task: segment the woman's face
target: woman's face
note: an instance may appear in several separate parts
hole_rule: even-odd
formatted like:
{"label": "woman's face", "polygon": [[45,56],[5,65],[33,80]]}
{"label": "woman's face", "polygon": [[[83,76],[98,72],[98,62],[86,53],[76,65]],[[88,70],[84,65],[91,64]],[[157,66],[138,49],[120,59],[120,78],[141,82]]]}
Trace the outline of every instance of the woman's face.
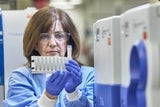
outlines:
{"label": "woman's face", "polygon": [[65,34],[59,21],[57,20],[55,25],[53,25],[53,27],[47,32],[41,33],[40,35],[40,39],[36,48],[36,49],[42,57],[43,56],[65,56],[67,45],[66,35]]}

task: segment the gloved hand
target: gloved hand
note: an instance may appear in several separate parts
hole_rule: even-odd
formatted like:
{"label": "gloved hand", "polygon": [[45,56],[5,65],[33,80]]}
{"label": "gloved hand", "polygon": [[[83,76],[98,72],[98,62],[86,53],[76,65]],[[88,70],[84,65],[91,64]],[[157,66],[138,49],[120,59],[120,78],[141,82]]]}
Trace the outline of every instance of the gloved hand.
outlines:
{"label": "gloved hand", "polygon": [[66,71],[61,71],[63,72],[57,71],[51,75],[46,82],[46,89],[47,93],[48,93],[55,96],[59,95],[59,94],[63,89],[66,83],[68,75]]}
{"label": "gloved hand", "polygon": [[74,92],[76,88],[82,81],[82,73],[80,69],[80,67],[76,61],[74,60],[70,60],[64,65],[66,66],[66,70],[67,70],[69,74],[68,79],[66,83],[65,88],[66,92],[70,93]]}

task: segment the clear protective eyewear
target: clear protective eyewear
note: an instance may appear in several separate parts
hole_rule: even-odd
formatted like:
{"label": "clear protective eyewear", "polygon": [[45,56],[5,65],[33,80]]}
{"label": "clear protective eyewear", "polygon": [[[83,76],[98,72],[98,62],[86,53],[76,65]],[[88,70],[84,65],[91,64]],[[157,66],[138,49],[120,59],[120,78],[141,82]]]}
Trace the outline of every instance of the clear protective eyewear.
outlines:
{"label": "clear protective eyewear", "polygon": [[53,34],[45,33],[41,33],[40,36],[40,41],[46,43],[48,42],[53,38],[60,42],[68,41],[69,37],[70,37],[70,33],[61,31],[57,31],[59,32],[54,32]]}

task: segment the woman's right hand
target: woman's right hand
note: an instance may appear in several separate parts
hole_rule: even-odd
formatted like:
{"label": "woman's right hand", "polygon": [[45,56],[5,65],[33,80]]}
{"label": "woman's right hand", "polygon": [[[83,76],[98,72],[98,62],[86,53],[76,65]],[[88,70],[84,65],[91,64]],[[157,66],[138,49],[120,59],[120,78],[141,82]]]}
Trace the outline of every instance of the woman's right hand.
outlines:
{"label": "woman's right hand", "polygon": [[65,86],[68,76],[66,75],[68,75],[66,71],[57,71],[55,72],[50,76],[46,82],[46,90],[47,94],[49,94],[53,96],[58,96]]}

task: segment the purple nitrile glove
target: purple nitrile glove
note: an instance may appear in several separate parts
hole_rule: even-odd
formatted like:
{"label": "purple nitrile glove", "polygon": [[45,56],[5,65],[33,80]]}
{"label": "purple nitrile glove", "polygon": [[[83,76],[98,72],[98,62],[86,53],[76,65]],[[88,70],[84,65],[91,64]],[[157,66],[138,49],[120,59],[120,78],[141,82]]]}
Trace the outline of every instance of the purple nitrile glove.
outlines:
{"label": "purple nitrile glove", "polygon": [[82,80],[82,73],[80,69],[80,67],[76,61],[74,60],[70,60],[64,65],[66,66],[66,70],[67,70],[69,74],[68,79],[66,83],[65,88],[66,92],[71,93],[75,91],[76,87],[80,84],[81,84]]}
{"label": "purple nitrile glove", "polygon": [[62,71],[57,71],[51,75],[46,82],[46,89],[47,93],[48,93],[55,96],[59,95],[59,94],[63,89],[66,83],[68,76],[67,72],[65,71],[60,72]]}

